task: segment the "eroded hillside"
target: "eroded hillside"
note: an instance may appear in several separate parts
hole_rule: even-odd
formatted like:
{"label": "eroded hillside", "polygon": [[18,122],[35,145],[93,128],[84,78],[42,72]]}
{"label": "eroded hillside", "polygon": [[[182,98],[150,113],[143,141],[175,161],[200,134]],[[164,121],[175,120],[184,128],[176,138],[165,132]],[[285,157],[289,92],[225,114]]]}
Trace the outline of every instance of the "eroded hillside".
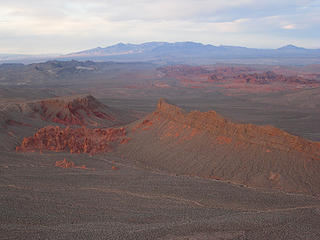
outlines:
{"label": "eroded hillside", "polygon": [[40,128],[52,125],[63,127],[67,126],[74,127],[78,127],[85,126],[89,128],[98,127],[109,127],[122,125],[132,121],[132,116],[129,114],[123,114],[123,112],[113,108],[111,108],[101,103],[90,95],[74,95],[70,96],[44,99],[20,102],[16,101],[4,103],[0,104],[0,122],[1,128],[0,133],[2,138],[7,140],[0,146],[3,148],[8,150],[13,148],[24,137],[30,136]]}
{"label": "eroded hillside", "polygon": [[250,124],[240,124],[234,123],[224,118],[214,111],[204,112],[195,111],[188,113],[176,106],[172,105],[161,99],[158,104],[156,111],[141,120],[119,129],[98,128],[89,130],[84,128],[66,129],[51,127],[47,127],[38,131],[35,135],[24,139],[21,145],[17,147],[17,151],[67,151],[92,154],[112,152],[117,155],[134,162],[143,167],[163,170],[176,174],[191,175],[233,182],[239,184],[255,187],[278,189],[289,192],[298,192],[316,195],[320,193],[320,180],[318,172],[320,171],[320,143],[309,141],[271,126],[258,126]]}

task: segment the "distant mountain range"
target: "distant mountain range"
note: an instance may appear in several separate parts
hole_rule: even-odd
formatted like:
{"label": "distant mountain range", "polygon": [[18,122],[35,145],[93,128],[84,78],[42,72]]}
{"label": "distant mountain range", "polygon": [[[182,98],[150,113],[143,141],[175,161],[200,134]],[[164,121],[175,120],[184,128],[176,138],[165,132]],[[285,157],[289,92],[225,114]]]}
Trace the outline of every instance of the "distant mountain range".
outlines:
{"label": "distant mountain range", "polygon": [[234,56],[248,56],[252,55],[254,56],[266,54],[270,56],[279,56],[284,54],[282,53],[301,54],[320,54],[320,49],[308,49],[291,45],[287,45],[277,49],[264,49],[250,48],[234,46],[216,46],[208,44],[206,45],[200,43],[190,42],[178,42],[174,43],[162,42],[149,42],[141,44],[127,44],[121,43],[103,48],[99,47],[74,53],[68,54],[65,56],[107,56],[128,55],[137,54],[141,55],[143,54],[147,54],[155,56],[165,55],[174,53],[185,54],[185,55],[192,54],[205,54],[205,56],[219,57]]}
{"label": "distant mountain range", "polygon": [[51,60],[55,59],[64,60],[81,60],[104,61],[118,61],[125,62],[148,61],[163,64],[199,64],[230,63],[250,63],[273,64],[284,64],[303,65],[320,63],[320,49],[308,49],[289,45],[276,49],[262,49],[233,46],[217,46],[193,42],[178,42],[174,43],[164,42],[148,42],[140,44],[127,44],[121,43],[103,48],[99,47],[91,49],[64,55],[39,58],[39,56],[25,56],[12,55],[8,56],[0,55],[0,62],[34,62],[42,60]]}
{"label": "distant mountain range", "polygon": [[257,59],[260,59],[261,63],[277,63],[285,62],[294,64],[298,63],[297,59],[302,59],[308,62],[316,63],[320,62],[320,49],[308,49],[289,45],[276,49],[262,49],[233,46],[217,46],[192,42],[178,42],[174,43],[162,42],[149,42],[141,44],[127,44],[121,43],[103,48],[100,47],[79,52],[68,54],[62,57],[66,59],[90,60],[136,61],[150,61],[162,63],[209,64],[219,62],[233,62],[237,63],[248,62],[252,62],[256,63]]}

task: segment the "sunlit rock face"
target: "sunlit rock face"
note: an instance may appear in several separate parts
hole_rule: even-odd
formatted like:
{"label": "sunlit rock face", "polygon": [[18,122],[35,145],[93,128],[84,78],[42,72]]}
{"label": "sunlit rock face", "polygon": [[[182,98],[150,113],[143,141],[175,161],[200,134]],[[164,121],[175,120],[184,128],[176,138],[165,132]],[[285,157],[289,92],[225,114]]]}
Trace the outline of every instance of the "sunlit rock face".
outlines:
{"label": "sunlit rock face", "polygon": [[56,126],[48,126],[43,128],[36,132],[33,136],[23,139],[21,145],[16,147],[16,150],[20,152],[37,151],[68,151],[72,153],[86,153],[93,154],[107,152],[111,151],[116,143],[125,143],[130,140],[126,137],[126,132],[125,128],[118,128],[96,129],[89,129],[84,127],[80,128],[63,128]]}

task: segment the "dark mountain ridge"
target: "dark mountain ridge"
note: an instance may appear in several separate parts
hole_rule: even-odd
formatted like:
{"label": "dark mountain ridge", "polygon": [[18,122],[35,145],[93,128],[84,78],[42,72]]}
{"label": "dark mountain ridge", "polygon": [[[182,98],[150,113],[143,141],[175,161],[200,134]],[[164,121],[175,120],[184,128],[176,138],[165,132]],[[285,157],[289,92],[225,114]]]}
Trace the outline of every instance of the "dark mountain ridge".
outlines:
{"label": "dark mountain ridge", "polygon": [[141,53],[145,53],[149,52],[160,53],[180,51],[198,51],[196,50],[205,51],[211,51],[215,53],[234,54],[243,53],[241,54],[260,53],[269,53],[275,54],[276,52],[281,53],[281,51],[286,51],[290,50],[292,52],[298,53],[302,51],[306,53],[320,53],[320,49],[308,49],[300,47],[295,46],[290,44],[276,49],[265,49],[251,48],[236,46],[223,46],[225,45],[216,46],[209,44],[205,44],[193,42],[177,42],[173,43],[165,42],[146,42],[148,43],[136,44],[127,44],[121,43],[103,48],[101,47],[96,48],[68,54],[65,56],[71,55],[75,56],[80,55],[89,55],[93,53],[100,55],[115,55]]}
{"label": "dark mountain ridge", "polygon": [[184,42],[154,42],[148,42],[140,44],[120,43],[105,47],[99,47],[63,55],[45,55],[41,56],[25,55],[0,55],[0,62],[5,63],[32,63],[51,60],[73,60],[71,59],[86,61],[86,60],[101,61],[118,61],[125,62],[148,61],[164,64],[194,64],[196,65],[218,63],[249,63],[272,64],[288,64],[293,65],[320,64],[320,49],[308,49],[295,46],[291,44],[275,49],[266,49],[252,48],[237,46],[227,46],[223,45],[217,46],[188,41]]}

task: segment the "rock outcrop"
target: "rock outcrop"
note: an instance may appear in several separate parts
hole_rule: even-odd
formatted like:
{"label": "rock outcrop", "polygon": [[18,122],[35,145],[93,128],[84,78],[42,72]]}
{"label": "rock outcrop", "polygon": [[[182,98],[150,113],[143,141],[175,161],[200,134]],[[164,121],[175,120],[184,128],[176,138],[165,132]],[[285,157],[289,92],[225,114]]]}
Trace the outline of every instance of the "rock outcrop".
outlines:
{"label": "rock outcrop", "polygon": [[111,122],[115,122],[116,118],[107,107],[102,104],[90,95],[77,95],[79,96],[64,97],[54,98],[41,100],[36,102],[29,103],[29,105],[32,110],[34,115],[39,114],[43,120],[58,123],[65,125],[90,125],[97,126],[101,120],[106,120]]}
{"label": "rock outcrop", "polygon": [[235,79],[239,81],[243,81],[244,83],[259,84],[266,84],[279,83],[300,84],[309,84],[316,83],[316,81],[314,80],[307,79],[297,76],[287,76],[280,74],[276,74],[275,72],[271,71],[266,71],[268,72],[258,73],[253,73],[249,74],[245,73],[234,76],[234,80]]}
{"label": "rock outcrop", "polygon": [[[89,170],[85,165],[80,166],[76,166],[74,162],[73,161],[69,161],[64,158],[64,160],[58,161],[55,162],[55,167],[64,168],[74,168],[86,170]],[[90,170],[95,170],[96,169],[92,169]]]}
{"label": "rock outcrop", "polygon": [[114,145],[118,143],[126,143],[129,141],[126,137],[126,132],[125,128],[90,129],[84,127],[80,128],[61,128],[57,126],[48,126],[43,128],[38,131],[31,137],[24,138],[20,146],[16,146],[16,151],[21,152],[40,151],[40,152],[48,150],[51,151],[68,151],[71,153],[85,153],[92,154],[103,153],[108,152],[112,150]]}
{"label": "rock outcrop", "polygon": [[278,69],[269,68],[271,69],[252,68],[237,66],[199,66],[178,65],[174,66],[170,66],[157,69],[168,78],[178,80],[177,84],[181,87],[202,89],[206,91],[209,89],[218,87],[233,92],[254,92],[252,93],[260,92],[281,91],[290,89],[303,88],[318,87],[320,83],[319,78],[316,74],[303,74],[293,71],[287,71],[283,70],[284,74]]}

